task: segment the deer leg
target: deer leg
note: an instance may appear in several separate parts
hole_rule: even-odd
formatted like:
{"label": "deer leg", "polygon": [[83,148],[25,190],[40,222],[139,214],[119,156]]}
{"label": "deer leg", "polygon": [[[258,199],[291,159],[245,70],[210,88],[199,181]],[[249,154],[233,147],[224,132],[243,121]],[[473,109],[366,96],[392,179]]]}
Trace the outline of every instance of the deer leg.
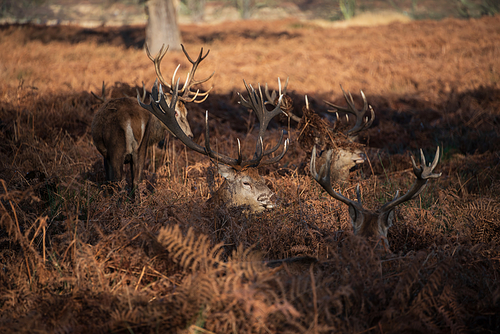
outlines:
{"label": "deer leg", "polygon": [[132,178],[132,186],[133,184],[132,194],[136,190],[142,178],[142,174],[146,158],[147,151],[149,139],[151,134],[152,121],[150,119],[146,125],[143,137],[137,150],[135,154],[132,154],[131,170]]}
{"label": "deer leg", "polygon": [[123,171],[124,159],[122,155],[115,155],[108,159],[108,164],[107,173],[110,177],[110,181],[115,182],[120,182],[122,179],[123,175]]}
{"label": "deer leg", "polygon": [[132,184],[133,190],[132,188],[132,193],[134,193],[142,179],[142,174],[143,168],[145,161],[145,154],[138,154],[137,156],[133,158],[131,163],[130,166],[131,166]]}
{"label": "deer leg", "polygon": [[104,165],[105,169],[106,179],[107,182],[111,182],[114,181],[114,175],[113,170],[110,165],[111,165],[107,158],[104,158]]}

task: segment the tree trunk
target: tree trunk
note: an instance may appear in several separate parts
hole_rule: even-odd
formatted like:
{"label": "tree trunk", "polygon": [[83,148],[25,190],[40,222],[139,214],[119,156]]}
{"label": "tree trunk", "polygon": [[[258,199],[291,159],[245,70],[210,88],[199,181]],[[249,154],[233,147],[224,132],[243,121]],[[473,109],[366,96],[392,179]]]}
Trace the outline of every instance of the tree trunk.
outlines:
{"label": "tree trunk", "polygon": [[146,4],[146,12],[148,16],[148,20],[146,30],[146,42],[152,54],[156,54],[160,49],[163,44],[168,45],[170,50],[180,50],[181,38],[177,22],[177,13],[174,4],[174,0],[149,0]]}

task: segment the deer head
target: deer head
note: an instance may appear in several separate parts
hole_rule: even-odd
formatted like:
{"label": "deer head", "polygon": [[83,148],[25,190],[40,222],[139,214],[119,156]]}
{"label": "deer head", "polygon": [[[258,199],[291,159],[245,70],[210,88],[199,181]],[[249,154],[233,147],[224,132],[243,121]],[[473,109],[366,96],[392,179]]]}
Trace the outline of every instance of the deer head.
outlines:
{"label": "deer head", "polygon": [[[280,96],[283,95],[281,107],[284,114],[291,119],[298,122],[298,128],[299,134],[297,139],[302,148],[307,152],[311,152],[313,146],[318,146],[321,151],[330,149],[334,149],[335,154],[332,158],[332,163],[331,168],[332,178],[339,181],[346,181],[349,175],[349,170],[353,167],[358,164],[364,163],[365,159],[361,144],[356,143],[358,134],[371,126],[375,116],[372,107],[368,105],[366,98],[362,90],[361,93],[364,105],[362,110],[357,110],[352,97],[350,93],[346,94],[341,86],[348,107],[341,107],[325,101],[329,105],[335,108],[336,120],[333,126],[325,119],[319,116],[315,111],[311,109],[307,96],[305,96],[305,105],[302,110],[303,117],[299,117],[293,113],[293,107],[291,98],[287,95],[288,78],[282,89],[280,80],[278,92]],[[346,112],[347,123],[349,120],[348,113],[356,116],[356,122],[353,127],[344,132],[340,128],[340,119],[338,111]],[[265,92],[267,99],[266,103],[275,106],[279,95],[274,91],[270,92],[266,84]],[[370,115],[365,118],[365,114],[369,109]]]}
{"label": "deer head", "polygon": [[[259,212],[274,207],[271,190],[266,186],[264,180],[256,171],[257,167],[277,162],[283,157],[287,150],[288,140],[284,141],[283,132],[276,146],[268,150],[264,150],[263,138],[270,120],[281,112],[279,105],[270,112],[265,107],[261,89],[257,90],[245,83],[249,96],[248,101],[240,95],[240,103],[244,106],[252,109],[258,118],[260,126],[254,155],[252,159],[244,160],[241,153],[241,147],[238,139],[238,158],[232,158],[211,149],[208,122],[208,110],[205,119],[205,146],[199,145],[183,133],[174,116],[175,106],[178,100],[178,81],[174,87],[171,101],[167,102],[162,91],[162,85],[156,82],[152,89],[151,102],[148,106],[141,102],[138,95],[139,104],[159,119],[169,130],[173,134],[189,148],[201,154],[205,155],[218,164],[219,173],[226,179],[210,201],[219,205],[236,206],[247,206],[250,212]],[[264,159],[278,150],[282,144],[283,148],[281,153],[272,158]]]}
{"label": "deer head", "polygon": [[[184,133],[191,137],[193,137],[187,118],[187,111],[185,104],[190,102],[201,103],[206,100],[212,88],[202,94],[199,90],[193,91],[192,87],[206,82],[212,78],[215,72],[206,78],[201,80],[196,80],[194,77],[199,65],[208,55],[210,51],[209,49],[204,56],[202,47],[196,60],[193,60],[189,55],[181,43],[182,50],[192,66],[181,89],[177,92],[178,96],[178,102],[175,107],[175,115],[180,126]],[[161,62],[169,49],[163,45],[155,58],[152,56],[146,43],[146,52],[149,59],[153,62],[157,76],[163,86],[168,88],[168,91],[164,93],[164,97],[169,104],[173,94],[173,88],[177,72],[180,66],[178,65],[171,79],[171,83],[168,83],[164,78],[161,72]],[[164,128],[168,130],[168,126]]]}
{"label": "deer head", "polygon": [[[134,190],[141,180],[143,167],[146,157],[146,148],[156,144],[165,137],[165,130],[169,129],[155,117],[138,105],[134,98],[127,97],[105,100],[105,87],[103,83],[102,98],[93,95],[104,103],[95,114],[92,124],[92,135],[94,143],[98,150],[103,155],[107,181],[120,181],[123,176],[123,163],[130,163],[132,172],[132,184]],[[191,129],[187,120],[187,110],[185,104],[189,102],[200,103],[207,98],[209,91],[202,93],[191,91],[191,86],[208,81],[213,75],[204,80],[195,80],[194,76],[199,64],[208,54],[203,55],[203,48],[196,62],[192,60],[186,50],[182,47],[184,53],[193,66],[187,77],[183,87],[183,95],[178,97],[179,101],[176,105],[174,113],[175,118],[182,132],[189,137],[193,137]],[[146,46],[146,52],[155,65],[156,71],[159,78],[164,81],[160,71],[160,63],[167,50],[160,50],[159,56],[153,59]],[[172,91],[164,93],[164,99],[171,101]],[[145,103],[146,91],[143,84],[143,92],[140,102]]]}
{"label": "deer head", "polygon": [[350,218],[354,229],[354,233],[370,239],[375,238],[384,240],[384,246],[389,247],[387,236],[388,229],[393,225],[394,215],[394,209],[402,203],[414,198],[422,192],[426,185],[428,180],[440,177],[441,173],[437,174],[432,172],[438,163],[440,151],[438,146],[433,162],[427,166],[423,151],[420,149],[421,157],[421,166],[417,167],[413,158],[411,157],[413,169],[416,179],[412,186],[405,195],[399,196],[399,191],[397,191],[392,201],[386,203],[376,210],[369,210],[364,208],[361,202],[359,184],[356,189],[357,201],[351,200],[334,190],[331,183],[330,172],[331,165],[332,149],[327,152],[326,162],[320,168],[319,174],[316,170],[316,149],[314,146],[311,158],[310,167],[310,171],[313,177],[328,193],[331,197],[348,205]]}
{"label": "deer head", "polygon": [[[367,102],[366,97],[362,90],[360,91],[363,101],[363,109],[361,110],[356,109],[352,96],[350,92],[348,92],[348,96],[341,85],[341,88],[348,107],[341,107],[327,101],[324,102],[336,109],[334,111],[336,114],[336,126],[340,119],[338,111],[341,111],[346,113],[347,122],[349,122],[349,114],[356,116],[356,122],[354,126],[342,134],[341,144],[333,163],[332,173],[339,181],[346,181],[348,177],[350,169],[356,165],[364,163],[365,159],[365,156],[359,144],[355,145],[360,132],[370,127],[375,117],[373,109]],[[368,109],[370,112],[370,116],[364,117]],[[331,112],[333,110],[327,110]]]}

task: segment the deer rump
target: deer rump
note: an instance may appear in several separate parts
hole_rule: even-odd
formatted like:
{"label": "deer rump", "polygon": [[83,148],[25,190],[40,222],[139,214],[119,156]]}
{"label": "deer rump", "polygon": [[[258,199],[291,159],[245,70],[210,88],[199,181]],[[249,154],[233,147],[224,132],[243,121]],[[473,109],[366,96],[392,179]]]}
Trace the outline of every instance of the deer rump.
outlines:
{"label": "deer rump", "polygon": [[165,133],[164,129],[159,122],[154,122],[153,117],[142,109],[133,98],[119,98],[105,102],[96,113],[92,123],[91,132],[94,144],[103,157],[106,174],[106,180],[112,182],[121,181],[123,177],[123,164],[127,163],[131,164],[133,184],[140,180],[145,158],[145,151],[147,147],[164,138]]}

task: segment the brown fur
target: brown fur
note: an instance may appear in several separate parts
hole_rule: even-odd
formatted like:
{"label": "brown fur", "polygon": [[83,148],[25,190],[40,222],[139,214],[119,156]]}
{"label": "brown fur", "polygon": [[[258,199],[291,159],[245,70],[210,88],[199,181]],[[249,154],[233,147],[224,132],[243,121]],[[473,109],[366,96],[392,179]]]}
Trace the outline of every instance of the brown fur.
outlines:
{"label": "brown fur", "polygon": [[373,211],[362,208],[355,209],[349,206],[349,213],[353,227],[354,234],[359,235],[371,240],[375,240],[378,242],[381,238],[385,249],[389,250],[389,245],[387,238],[388,229],[393,225],[394,214],[394,210],[389,211],[387,212]]}
{"label": "brown fur", "polygon": [[[134,190],[141,180],[146,156],[146,148],[156,144],[164,138],[166,127],[155,117],[149,112],[141,107],[135,98],[125,97],[110,100],[104,103],[95,114],[92,123],[91,132],[94,143],[99,152],[103,155],[107,182],[121,181],[123,177],[123,163],[130,163],[132,175],[132,185]],[[179,102],[176,109],[179,124],[185,133],[192,137],[191,131],[187,120],[187,111],[183,103]]]}

